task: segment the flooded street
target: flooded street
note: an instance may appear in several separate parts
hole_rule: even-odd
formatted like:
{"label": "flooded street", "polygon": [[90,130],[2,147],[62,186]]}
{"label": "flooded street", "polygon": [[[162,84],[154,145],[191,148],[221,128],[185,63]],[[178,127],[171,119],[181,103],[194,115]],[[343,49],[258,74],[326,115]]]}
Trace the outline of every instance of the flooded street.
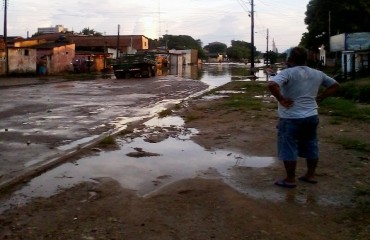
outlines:
{"label": "flooded street", "polygon": [[[157,113],[186,99],[192,97],[236,79],[247,80],[247,70],[245,65],[213,64],[215,65],[203,65],[200,69],[196,66],[185,66],[181,71],[181,75],[164,75],[149,79],[74,81],[0,89],[2,98],[1,102],[0,143],[0,162],[1,184],[5,186],[13,181],[18,181],[30,171],[41,171],[45,165],[60,161],[66,155],[73,154],[83,147],[93,143],[105,136],[122,130],[131,122],[154,117]],[[145,145],[145,149],[159,154],[155,157],[147,157],[139,160],[125,155],[136,146],[144,144],[144,136],[132,140],[118,139],[120,150],[100,154],[79,160],[78,164],[67,163],[34,179],[20,193],[21,197],[48,196],[55,193],[58,188],[65,188],[84,180],[92,181],[92,179],[100,177],[113,177],[124,186],[144,195],[165,184],[183,178],[193,177],[199,175],[209,175],[208,171],[222,173],[242,159],[238,154],[225,151],[209,152],[193,142],[189,139],[192,134],[196,134],[197,129],[192,129],[184,135],[169,138],[159,143]],[[154,127],[165,124],[165,119],[155,118],[145,124]],[[175,123],[173,119],[169,120],[171,126],[182,128],[183,121],[180,117]],[[158,180],[159,176],[167,176]],[[49,184],[45,185],[46,180]]]}

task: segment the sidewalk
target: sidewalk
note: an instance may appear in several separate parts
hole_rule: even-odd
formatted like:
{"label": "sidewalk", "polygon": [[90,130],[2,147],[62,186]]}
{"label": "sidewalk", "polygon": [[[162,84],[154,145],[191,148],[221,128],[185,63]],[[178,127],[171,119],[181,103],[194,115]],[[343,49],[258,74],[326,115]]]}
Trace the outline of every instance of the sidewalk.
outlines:
{"label": "sidewalk", "polygon": [[0,78],[0,88],[4,88],[11,87],[27,85],[33,85],[37,84],[52,83],[66,81],[66,80],[61,78],[43,77],[44,78],[36,77],[31,77],[29,78]]}

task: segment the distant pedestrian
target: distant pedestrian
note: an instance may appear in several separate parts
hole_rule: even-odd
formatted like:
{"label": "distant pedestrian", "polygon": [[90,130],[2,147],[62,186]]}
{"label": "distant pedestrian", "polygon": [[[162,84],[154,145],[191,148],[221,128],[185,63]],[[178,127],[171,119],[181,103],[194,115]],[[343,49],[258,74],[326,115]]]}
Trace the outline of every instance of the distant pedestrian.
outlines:
{"label": "distant pedestrian", "polygon": [[[278,155],[278,159],[283,161],[286,173],[286,177],[275,182],[275,185],[288,188],[292,188],[296,187],[296,181],[295,176],[296,172],[297,158],[301,157],[306,159],[307,167],[307,171],[299,180],[313,184],[317,183],[315,176],[315,172],[319,158],[318,149],[317,129],[319,121],[317,108],[320,101],[329,96],[335,93],[339,85],[334,79],[319,71],[306,66],[307,57],[307,53],[305,49],[300,47],[296,47],[291,50],[287,63],[289,67],[276,74],[270,69],[265,69],[272,77],[268,83],[268,87],[273,96],[278,100],[278,114],[279,118],[277,139]],[[325,89],[318,95],[319,90],[322,85]]]}

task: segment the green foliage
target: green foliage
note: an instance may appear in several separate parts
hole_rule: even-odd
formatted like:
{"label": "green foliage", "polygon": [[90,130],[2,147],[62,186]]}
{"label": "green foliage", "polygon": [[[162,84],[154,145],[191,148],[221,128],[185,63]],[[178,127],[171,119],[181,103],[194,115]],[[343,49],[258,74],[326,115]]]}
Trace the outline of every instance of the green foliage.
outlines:
{"label": "green foliage", "polygon": [[93,29],[90,29],[88,26],[87,28],[83,28],[80,33],[84,35],[93,36],[103,36],[102,33],[98,32]]}
{"label": "green foliage", "polygon": [[[251,49],[251,43],[250,43],[243,41],[236,40],[232,40],[231,42],[231,46],[236,47],[240,47],[248,49]],[[256,49],[254,46],[254,51],[256,51]]]}
{"label": "green foliage", "polygon": [[204,49],[208,51],[210,53],[215,53],[224,54],[226,53],[227,45],[223,43],[217,42],[213,43],[211,43],[205,46]]}
{"label": "green foliage", "polygon": [[162,111],[158,113],[159,118],[163,118],[168,116],[172,114],[173,111],[170,109],[164,109],[166,110],[162,110]]}
{"label": "green foliage", "polygon": [[185,35],[177,35],[179,36],[171,35],[164,35],[162,41],[166,41],[168,49],[184,50],[187,49],[198,49],[198,51],[201,47],[201,42],[202,41],[193,39],[191,36]]}
{"label": "green foliage", "polygon": [[[235,61],[241,61],[245,59],[250,59],[251,53],[251,44],[247,42],[243,41],[236,40],[232,40],[231,43],[231,47],[227,48],[226,52],[228,57],[229,58]],[[254,46],[255,57],[256,55],[257,57],[260,53],[256,51],[256,47]]]}
{"label": "green foliage", "polygon": [[270,62],[270,64],[275,64],[277,61],[278,57],[278,53],[271,51],[269,51],[268,54],[264,53],[263,56],[263,57],[266,61],[266,58],[268,58]]}
{"label": "green foliage", "polygon": [[233,46],[226,49],[228,50],[226,51],[228,58],[229,58],[235,61],[241,61],[244,59],[249,59],[251,55],[250,53],[250,49],[243,47],[237,46]]}
{"label": "green foliage", "polygon": [[355,101],[365,103],[370,103],[370,78],[365,78],[367,79],[359,80],[355,80],[348,82],[342,83],[340,88],[339,91],[338,95],[344,98]]}
{"label": "green foliage", "polygon": [[205,56],[205,55],[204,51],[202,47],[202,43],[200,39],[194,40],[191,36],[185,35],[169,35],[167,34],[162,37],[158,39],[149,39],[149,49],[161,48],[164,49],[167,47],[167,49],[185,50],[186,49],[194,49],[198,50],[198,57],[204,60]]}
{"label": "green foliage", "polygon": [[353,119],[357,120],[370,122],[370,106],[368,105],[360,105],[350,100],[339,98],[328,98],[323,101],[320,105],[320,113],[339,117],[349,119]]}
{"label": "green foliage", "polygon": [[342,138],[335,139],[334,142],[343,146],[344,148],[349,149],[366,152],[370,152],[370,146],[367,145],[369,144],[360,141],[356,139],[347,138],[345,137],[340,137]]}
{"label": "green foliage", "polygon": [[110,135],[106,137],[99,142],[99,145],[106,146],[112,145],[116,145],[117,144],[115,138],[112,136]]}
{"label": "green foliage", "polygon": [[330,13],[330,27],[331,35],[339,33],[368,32],[370,31],[370,1],[366,0],[338,0],[334,2],[331,0],[311,0],[307,6],[305,22],[307,25],[308,32],[304,33],[301,40],[301,45],[309,49],[317,51],[318,46],[322,44],[329,47],[329,11]]}

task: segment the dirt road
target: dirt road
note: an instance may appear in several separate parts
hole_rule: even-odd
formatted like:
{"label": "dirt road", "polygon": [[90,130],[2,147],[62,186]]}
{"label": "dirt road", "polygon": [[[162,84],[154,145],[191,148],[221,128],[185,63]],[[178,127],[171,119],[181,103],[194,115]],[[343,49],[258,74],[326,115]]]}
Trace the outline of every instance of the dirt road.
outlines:
{"label": "dirt road", "polygon": [[[367,153],[344,148],[331,140],[336,137],[353,134],[361,141],[368,141],[368,124],[358,122],[351,124],[344,122],[332,124],[330,116],[321,116],[320,131],[320,162],[316,185],[299,182],[296,189],[283,189],[273,185],[274,180],[282,176],[283,170],[280,162],[273,161],[263,166],[253,167],[243,164],[243,159],[228,167],[225,174],[213,168],[205,168],[194,177],[162,184],[172,178],[171,174],[166,175],[154,171],[155,163],[147,172],[156,176],[151,185],[162,185],[144,196],[133,189],[123,187],[116,179],[103,177],[90,179],[47,198],[42,197],[34,199],[26,205],[13,203],[13,208],[2,213],[0,218],[1,236],[5,239],[179,239],[285,239],[368,239],[370,218],[369,212],[369,158]],[[172,115],[185,118],[185,129],[198,129],[191,136],[192,140],[214,155],[218,155],[218,150],[225,150],[223,158],[228,158],[226,152],[238,151],[246,156],[271,157],[276,155],[275,145],[276,121],[275,102],[262,91],[258,94],[261,104],[258,108],[254,106],[242,109],[235,107],[239,98],[213,96],[190,100],[174,108]],[[81,156],[71,159],[71,164],[81,165],[85,158],[90,161],[90,156],[119,153],[119,150],[140,136],[155,143],[178,137],[174,127],[167,129],[159,127],[146,131],[147,127],[143,125],[137,125],[117,136],[117,143],[110,146],[98,146],[104,151],[97,153],[93,149],[85,151]],[[241,91],[253,98],[257,96],[256,92],[247,91],[254,87],[244,82],[236,82],[223,87],[222,95],[233,96],[233,92]],[[160,155],[167,156],[161,149],[149,152],[146,145],[135,145],[136,152],[156,153]],[[128,155],[116,154],[118,161],[128,161]],[[297,174],[304,173],[304,162],[300,160]],[[196,157],[180,147],[177,157],[184,150],[190,160]],[[69,179],[70,175],[66,171],[63,176],[57,175],[62,179]],[[156,162],[154,155],[145,160]],[[145,161],[138,157],[135,162]],[[195,163],[188,161],[183,166]],[[186,139],[182,139],[182,144],[186,145]],[[167,145],[169,149],[175,146]],[[204,156],[197,161],[210,156]],[[107,159],[101,158],[101,162]]]}

